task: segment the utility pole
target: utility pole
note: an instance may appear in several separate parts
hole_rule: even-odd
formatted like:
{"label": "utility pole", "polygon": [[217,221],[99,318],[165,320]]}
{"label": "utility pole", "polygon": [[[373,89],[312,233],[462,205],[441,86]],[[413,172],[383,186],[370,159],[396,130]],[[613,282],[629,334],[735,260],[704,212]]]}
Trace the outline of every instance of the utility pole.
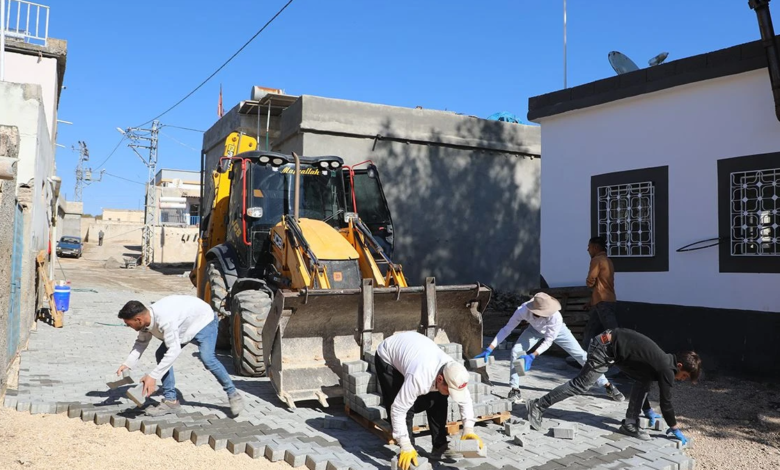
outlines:
{"label": "utility pole", "polygon": [[[157,207],[156,188],[154,182],[156,171],[158,143],[159,121],[154,120],[150,129],[130,128],[124,130],[117,128],[122,134],[126,135],[131,142],[128,146],[133,150],[148,168],[148,176],[146,188],[145,224],[143,233],[142,262],[144,267],[148,267],[153,259],[154,243],[154,228],[157,222]],[[148,157],[143,156],[137,149],[148,149]]]}
{"label": "utility pole", "polygon": [[[84,162],[89,161],[89,153],[87,145],[84,141],[78,141],[79,146],[78,150],[80,155],[76,170],[75,199],[76,202],[82,202],[83,194],[83,188],[94,182],[99,182],[102,180],[102,176],[105,170],[100,170],[99,176],[94,179],[91,168],[84,168]],[[72,150],[76,151],[75,146]]]}

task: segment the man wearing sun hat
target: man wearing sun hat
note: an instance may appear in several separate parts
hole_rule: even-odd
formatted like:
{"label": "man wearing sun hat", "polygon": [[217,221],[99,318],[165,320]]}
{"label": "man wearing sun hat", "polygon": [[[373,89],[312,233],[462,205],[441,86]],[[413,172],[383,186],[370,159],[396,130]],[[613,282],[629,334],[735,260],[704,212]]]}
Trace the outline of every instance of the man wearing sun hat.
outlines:
{"label": "man wearing sun hat", "polygon": [[[524,373],[530,369],[535,358],[542,354],[554,343],[563,349],[581,365],[587,361],[587,353],[580,345],[564,322],[560,311],[561,305],[557,300],[544,292],[539,292],[532,299],[522,304],[514,313],[506,325],[501,329],[493,340],[477,358],[481,357],[487,359],[497,345],[503,341],[523,320],[530,324],[518,338],[511,352],[510,371],[510,384],[511,388],[508,397],[518,403],[521,401],[520,380],[520,373]],[[622,393],[607,380],[602,374],[597,381],[598,385],[605,387],[607,394],[615,401],[623,401],[625,398]],[[533,352],[528,353],[540,340],[541,342]],[[522,366],[523,370],[517,370]]]}
{"label": "man wearing sun hat", "polygon": [[412,462],[417,465],[417,452],[414,447],[412,428],[413,415],[426,410],[433,444],[431,455],[432,459],[450,458],[456,455],[448,447],[447,434],[448,396],[458,404],[463,421],[462,440],[478,440],[481,449],[484,444],[474,432],[474,415],[471,395],[468,390],[469,374],[463,365],[446,354],[431,339],[417,332],[411,331],[393,334],[378,345],[375,356],[376,376],[392,428],[393,439],[400,445],[399,468],[407,470]]}

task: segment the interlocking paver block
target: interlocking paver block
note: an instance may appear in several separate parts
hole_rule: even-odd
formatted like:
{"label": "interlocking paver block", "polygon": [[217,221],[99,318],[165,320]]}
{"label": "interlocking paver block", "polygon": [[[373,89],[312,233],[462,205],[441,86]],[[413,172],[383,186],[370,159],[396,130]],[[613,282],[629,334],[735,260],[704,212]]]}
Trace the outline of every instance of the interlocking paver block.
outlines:
{"label": "interlocking paver block", "polygon": [[572,425],[564,425],[552,428],[554,438],[565,439],[574,439],[577,430],[576,426]]}
{"label": "interlocking paver block", "polygon": [[136,403],[136,405],[140,407],[144,405],[146,399],[143,395],[143,383],[139,383],[139,384],[133,387],[129,388],[126,392],[126,396]]}
{"label": "interlocking paver block", "polygon": [[487,456],[487,445],[484,445],[480,450],[479,441],[471,439],[467,440],[455,439],[453,449],[456,452],[460,454],[465,458],[478,458]]}
{"label": "interlocking paver block", "polygon": [[256,459],[265,456],[265,444],[258,442],[248,442],[245,447],[245,451],[247,455],[251,458]]}
{"label": "interlocking paver block", "polygon": [[323,423],[325,429],[346,429],[347,427],[348,419],[343,417],[338,417],[326,416]]}
{"label": "interlocking paver block", "polygon": [[530,423],[524,420],[520,419],[512,419],[504,422],[504,431],[507,436],[512,437],[528,433],[530,432]]}
{"label": "interlocking paver block", "polygon": [[468,364],[469,369],[478,369],[486,366],[486,362],[484,358],[477,358],[475,359],[469,359]]}

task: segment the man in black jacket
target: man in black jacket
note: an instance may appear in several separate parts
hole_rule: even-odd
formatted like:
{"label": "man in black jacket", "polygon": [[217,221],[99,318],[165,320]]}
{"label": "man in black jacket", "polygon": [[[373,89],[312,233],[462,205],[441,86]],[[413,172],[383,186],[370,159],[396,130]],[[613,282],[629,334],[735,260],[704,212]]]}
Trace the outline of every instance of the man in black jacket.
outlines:
{"label": "man in black jacket", "polygon": [[652,422],[659,417],[651,408],[647,395],[653,382],[657,382],[660,390],[660,405],[663,418],[670,427],[666,434],[672,434],[685,444],[687,440],[678,428],[671,400],[671,391],[675,380],[683,381],[691,378],[695,384],[699,376],[701,367],[701,360],[695,352],[687,351],[676,354],[667,354],[648,337],[630,329],[617,328],[613,330],[608,330],[593,338],[589,346],[587,360],[577,377],[559,386],[539,399],[529,400],[527,404],[529,421],[534,430],[540,430],[543,412],[556,403],[576,395],[584,394],[610,366],[614,365],[627,375],[636,381],[632,388],[625,420],[619,431],[624,434],[644,440],[651,439],[647,432],[639,428],[639,416],[641,410]]}

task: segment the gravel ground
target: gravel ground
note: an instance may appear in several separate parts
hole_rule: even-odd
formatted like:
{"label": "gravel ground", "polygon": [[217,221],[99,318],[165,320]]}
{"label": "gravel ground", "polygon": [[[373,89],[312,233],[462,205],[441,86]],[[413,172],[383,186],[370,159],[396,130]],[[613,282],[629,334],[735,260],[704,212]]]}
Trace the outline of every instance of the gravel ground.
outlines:
{"label": "gravel ground", "polygon": [[68,469],[147,470],[151,468],[170,468],[194,470],[205,470],[229,468],[233,470],[291,470],[291,466],[284,462],[272,463],[265,459],[252,460],[247,454],[233,455],[225,451],[216,452],[208,446],[197,447],[187,443],[178,443],[171,439],[162,439],[108,426],[97,426],[91,422],[84,422],[79,419],[70,419],[63,415],[32,415],[28,412],[19,412],[0,407],[0,440],[2,447],[0,454],[0,469]]}

